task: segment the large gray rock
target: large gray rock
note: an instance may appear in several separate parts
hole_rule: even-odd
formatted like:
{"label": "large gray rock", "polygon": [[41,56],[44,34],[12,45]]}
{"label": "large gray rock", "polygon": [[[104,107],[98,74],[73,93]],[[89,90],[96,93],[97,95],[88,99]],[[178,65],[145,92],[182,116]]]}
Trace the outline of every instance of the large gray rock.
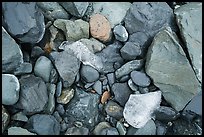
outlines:
{"label": "large gray rock", "polygon": [[109,21],[111,25],[111,28],[115,28],[113,27],[116,26],[116,25],[121,23],[124,18],[126,14],[126,12],[127,12],[131,5],[131,3],[129,2],[93,2],[93,14],[94,14],[98,13],[104,15]]}
{"label": "large gray rock", "polygon": [[47,88],[44,81],[40,78],[33,75],[27,75],[25,76],[20,78],[19,83],[20,81],[20,90],[21,88],[19,99],[19,101],[15,104],[15,108],[16,107],[23,110],[23,112],[27,115],[31,115],[37,113],[38,113],[44,110],[47,104],[48,100]]}
{"label": "large gray rock", "polygon": [[19,97],[20,85],[18,80],[16,76],[11,74],[2,74],[2,104],[7,105],[12,105],[16,103],[19,99]]}
{"label": "large gray rock", "polygon": [[50,53],[50,55],[53,60],[55,66],[59,74],[63,81],[63,85],[64,87],[68,87],[72,85],[74,82],[76,76],[79,70],[80,66],[80,61],[74,56],[72,55],[74,54],[67,51],[62,51],[64,52],[54,52]]}
{"label": "large gray rock", "polygon": [[67,41],[76,41],[81,39],[82,38],[89,38],[89,23],[84,21],[81,19],[76,20],[74,21],[62,19],[58,19],[54,21],[54,26],[58,28],[59,29],[61,29],[64,33]]}
{"label": "large gray rock", "polygon": [[65,117],[66,115],[70,122],[71,123],[75,121],[79,121],[82,122],[83,125],[91,130],[91,128],[92,130],[97,123],[98,121],[98,111],[99,95],[91,93],[88,93],[81,89],[77,88],[74,90],[76,90],[75,94],[71,101],[66,105],[66,110]]}
{"label": "large gray rock", "polygon": [[162,95],[163,95],[165,99],[172,107],[178,111],[182,110],[188,102],[192,99],[194,95],[200,91],[200,85],[191,66],[190,65],[188,59],[187,59],[185,54],[179,43],[178,43],[176,35],[172,32],[170,28],[166,28],[165,30],[159,32],[155,37],[151,45],[148,50],[146,61],[145,70],[146,68],[146,73],[153,79],[154,83],[163,93]]}
{"label": "large gray rock", "polygon": [[38,58],[35,64],[34,69],[34,74],[37,76],[42,78],[45,82],[49,82],[50,78],[50,74],[53,67],[52,62],[46,57],[44,56],[42,56]]}
{"label": "large gray rock", "polygon": [[60,131],[60,124],[56,119],[55,117],[51,115],[41,114],[36,114],[32,116],[31,116],[26,124],[26,128],[31,132],[37,133],[39,135],[59,135]]}
{"label": "large gray rock", "polygon": [[152,114],[155,110],[159,108],[161,100],[161,91],[154,91],[156,92],[152,92],[144,94],[131,94],[124,108],[123,115],[125,119],[129,124],[135,128],[141,128],[151,119],[152,115]]}
{"label": "large gray rock", "polygon": [[20,50],[19,46],[12,37],[8,34],[6,30],[2,27],[2,72],[5,73],[11,73],[15,71],[15,69],[19,67],[23,62],[23,55],[21,49]]}
{"label": "large gray rock", "polygon": [[188,50],[188,52],[190,56],[193,67],[198,79],[202,84],[202,28],[202,3],[196,3],[193,2],[183,5],[175,10],[176,20],[177,23],[179,27],[181,34],[181,36]]}
{"label": "large gray rock", "polygon": [[89,83],[94,82],[99,79],[99,74],[97,70],[92,67],[88,65],[82,65],[80,72],[81,76],[82,79]]}
{"label": "large gray rock", "polygon": [[36,2],[25,2],[27,3],[21,2],[4,2],[3,4],[2,2],[3,20],[3,25],[8,32],[13,36],[14,36],[22,42],[27,43],[37,43],[42,39],[45,32],[44,16],[43,15],[39,10],[36,4]]}
{"label": "large gray rock", "polygon": [[11,127],[9,128],[8,129],[8,135],[35,135],[37,134],[33,133],[30,132],[26,129],[19,127]]}
{"label": "large gray rock", "polygon": [[126,15],[124,20],[125,22],[125,26],[129,34],[132,34],[136,32],[143,32],[147,34],[148,38],[150,38],[154,36],[160,29],[167,25],[173,27],[171,28],[175,28],[174,16],[173,11],[166,2],[134,2],[131,6]]}

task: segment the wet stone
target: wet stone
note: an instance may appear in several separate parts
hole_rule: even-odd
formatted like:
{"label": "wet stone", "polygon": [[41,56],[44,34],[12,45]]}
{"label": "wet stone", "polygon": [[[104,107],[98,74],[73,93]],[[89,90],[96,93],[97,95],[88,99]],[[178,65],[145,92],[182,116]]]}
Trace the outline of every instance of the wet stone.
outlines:
{"label": "wet stone", "polygon": [[122,76],[119,80],[119,82],[124,83],[122,82],[127,82],[130,78],[130,76],[129,75],[126,75]]}
{"label": "wet stone", "polygon": [[59,97],[61,95],[62,91],[62,82],[60,80],[57,84],[55,95],[57,97]]}
{"label": "wet stone", "polygon": [[85,127],[70,127],[72,128],[68,128],[65,134],[66,135],[89,135],[89,129]]}
{"label": "wet stone", "polygon": [[35,133],[29,132],[28,130],[20,127],[12,127],[8,128],[8,135],[38,135]]}
{"label": "wet stone", "polygon": [[25,63],[20,64],[20,66],[14,71],[14,75],[21,75],[31,73],[33,68],[31,63],[23,62]]}
{"label": "wet stone", "polygon": [[14,120],[26,122],[28,121],[28,117],[21,111],[17,113],[12,116],[11,119]]}
{"label": "wet stone", "polygon": [[128,85],[132,91],[136,92],[137,94],[138,90],[138,86],[134,84],[132,80],[130,78],[128,81]]}
{"label": "wet stone", "polygon": [[115,83],[115,74],[113,73],[108,73],[107,76],[108,82],[110,86],[113,86],[111,85]]}
{"label": "wet stone", "polygon": [[64,115],[65,111],[64,106],[61,104],[57,104],[56,107],[56,109],[61,116]]}

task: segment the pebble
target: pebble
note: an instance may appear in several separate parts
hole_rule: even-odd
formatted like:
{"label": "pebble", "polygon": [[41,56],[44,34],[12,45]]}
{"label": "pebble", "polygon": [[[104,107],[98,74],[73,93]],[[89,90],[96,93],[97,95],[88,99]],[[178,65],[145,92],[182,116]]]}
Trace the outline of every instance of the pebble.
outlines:
{"label": "pebble", "polygon": [[26,122],[28,121],[28,117],[21,111],[17,113],[12,116],[11,119],[14,120]]}
{"label": "pebble", "polygon": [[68,126],[69,125],[64,122],[60,124],[60,132],[65,132],[67,130]]}
{"label": "pebble", "polygon": [[57,84],[55,95],[57,97],[59,97],[61,95],[62,91],[62,84],[61,79]]}
{"label": "pebble", "polygon": [[132,91],[135,91],[133,92],[138,93],[138,86],[134,84],[132,80],[130,78],[128,81],[128,85]]}
{"label": "pebble", "polygon": [[119,80],[119,82],[124,83],[122,82],[127,82],[130,78],[130,76],[129,75],[126,75],[122,76]]}
{"label": "pebble", "polygon": [[61,117],[62,116],[65,114],[65,110],[63,105],[61,104],[57,104],[56,107],[56,112],[57,110]]}
{"label": "pebble", "polygon": [[115,78],[115,73],[108,73],[107,76],[108,82],[111,87],[115,82],[116,81]]}
{"label": "pebble", "polygon": [[99,80],[95,82],[93,86],[93,88],[97,93],[101,95],[102,93],[102,84]]}
{"label": "pebble", "polygon": [[111,95],[112,94],[108,91],[104,91],[101,97],[101,103],[104,104],[109,98],[110,100]]}
{"label": "pebble", "polygon": [[93,134],[96,135],[101,135],[101,133],[102,129],[103,129],[111,127],[109,123],[107,122],[103,122],[105,121],[98,123],[95,127],[93,131]]}
{"label": "pebble", "polygon": [[115,102],[111,100],[110,99],[106,105],[105,103],[105,111],[107,114],[108,115],[115,118],[119,120],[123,117],[123,108]]}
{"label": "pebble", "polygon": [[150,85],[151,81],[149,77],[148,78],[147,74],[139,71],[132,71],[130,75],[133,82],[137,85],[142,87],[146,87]]}
{"label": "pebble", "polygon": [[72,98],[73,98],[75,90],[74,92],[74,89],[70,88],[67,89],[63,89],[61,94],[58,98],[57,96],[57,103],[65,104],[69,103]]}
{"label": "pebble", "polygon": [[94,82],[98,80],[99,78],[99,74],[97,70],[92,67],[88,65],[82,65],[80,72],[81,76],[81,78],[87,82]]}
{"label": "pebble", "polygon": [[17,68],[16,69],[14,72],[14,75],[22,75],[26,74],[31,73],[33,68],[31,63],[23,62],[25,63],[19,64],[21,65]]}
{"label": "pebble", "polygon": [[20,84],[16,76],[12,74],[2,74],[2,104],[7,105],[12,105],[16,103],[19,99],[20,85]]}
{"label": "pebble", "polygon": [[111,28],[109,21],[104,16],[100,14],[94,14],[96,15],[92,15],[90,18],[89,25],[90,23],[90,32],[92,37],[93,35],[93,37],[98,39],[103,42],[107,42],[110,41],[111,37],[112,37]]}
{"label": "pebble", "polygon": [[37,134],[30,132],[26,129],[19,127],[12,127],[8,128],[8,135],[37,135]]}
{"label": "pebble", "polygon": [[2,134],[7,127],[10,121],[10,116],[8,112],[2,104]]}
{"label": "pebble", "polygon": [[120,25],[118,25],[114,27],[113,32],[116,39],[122,42],[126,42],[128,38],[128,34],[124,26]]}
{"label": "pebble", "polygon": [[89,129],[85,127],[71,127],[70,129],[69,127],[65,133],[65,135],[89,135]]}
{"label": "pebble", "polygon": [[56,120],[60,123],[64,120],[62,118],[59,114],[58,111],[55,111],[52,115],[54,116]]}
{"label": "pebble", "polygon": [[43,55],[44,53],[43,49],[42,48],[38,46],[36,46],[32,47],[32,48],[30,57],[36,59]]}
{"label": "pebble", "polygon": [[50,73],[53,67],[52,63],[48,58],[44,56],[40,56],[37,60],[34,67],[34,71],[35,75],[42,78],[45,82],[49,82],[50,77]]}
{"label": "pebble", "polygon": [[147,87],[140,87],[139,85],[139,91],[141,94],[145,94],[149,92],[149,88]]}
{"label": "pebble", "polygon": [[126,129],[122,123],[123,122],[117,121],[116,127],[120,135],[125,135],[127,131],[126,130]]}

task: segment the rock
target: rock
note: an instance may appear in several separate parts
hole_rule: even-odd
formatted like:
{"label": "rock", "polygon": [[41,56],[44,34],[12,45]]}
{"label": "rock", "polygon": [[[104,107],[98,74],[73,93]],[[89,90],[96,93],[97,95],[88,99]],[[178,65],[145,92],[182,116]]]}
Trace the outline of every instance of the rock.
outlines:
{"label": "rock", "polygon": [[136,92],[137,94],[138,92],[138,86],[134,84],[132,80],[130,78],[128,81],[128,85],[132,91]]}
{"label": "rock", "polygon": [[53,115],[60,124],[61,122],[62,124],[63,120],[59,113],[57,112],[59,111],[55,111],[53,114]]}
{"label": "rock", "polygon": [[72,98],[73,98],[75,90],[74,92],[74,89],[70,88],[66,89],[64,89],[62,90],[62,94],[58,97],[57,98],[57,103],[65,104],[69,103]]}
{"label": "rock", "polygon": [[98,39],[103,42],[107,42],[111,40],[112,35],[111,28],[109,21],[104,16],[100,14],[94,14],[96,15],[92,15],[90,18],[89,24],[90,26],[90,32],[93,37]]}
{"label": "rock", "polygon": [[67,124],[64,122],[60,124],[60,132],[64,132],[63,133],[67,130],[68,126],[68,124]]}
{"label": "rock", "polygon": [[16,103],[19,99],[20,85],[18,80],[16,76],[11,74],[2,74],[2,104],[7,105],[12,105]]}
{"label": "rock", "polygon": [[119,79],[119,82],[124,83],[122,82],[127,82],[130,78],[130,76],[128,75],[126,75],[122,77]]}
{"label": "rock", "polygon": [[123,122],[117,121],[116,127],[119,133],[119,135],[125,135],[127,131],[126,130],[126,129],[122,123]]}
{"label": "rock", "polygon": [[83,17],[88,7],[89,3],[90,2],[59,2],[59,3],[66,11],[72,15],[80,18]]}
{"label": "rock", "polygon": [[28,130],[20,127],[12,127],[8,128],[8,135],[37,135],[37,134],[29,132]]}
{"label": "rock", "polygon": [[8,112],[2,104],[2,134],[7,127],[10,121],[10,116]]}
{"label": "rock", "polygon": [[17,113],[12,116],[11,119],[14,120],[20,121],[27,122],[28,120],[27,116],[21,111]]}
{"label": "rock", "polygon": [[32,72],[32,64],[30,63],[25,62],[21,64],[20,65],[17,69],[16,67],[16,70],[14,71],[14,75],[20,75],[27,74]]}
{"label": "rock", "polygon": [[8,32],[13,36],[21,41],[21,42],[26,43],[37,43],[42,39],[45,32],[44,16],[43,15],[39,10],[37,6],[36,7],[36,2],[29,2],[25,3],[21,2],[16,2],[8,3],[10,2],[6,2],[2,4],[3,18],[3,25]]}
{"label": "rock", "polygon": [[108,83],[111,87],[115,82],[116,81],[115,78],[115,74],[113,73],[108,73],[107,75]]}
{"label": "rock", "polygon": [[172,108],[170,107],[164,106],[160,106],[155,112],[155,117],[156,115],[155,119],[159,120],[165,122],[163,121],[167,122],[175,120],[177,117],[178,119],[179,113],[180,112],[178,112]]}
{"label": "rock", "polygon": [[68,41],[66,41],[62,43],[60,47],[64,47],[63,49],[66,51],[72,51],[75,57],[76,57],[85,65],[89,65],[99,71],[99,72],[102,71],[103,65],[103,63],[100,57],[94,54],[82,43],[78,41],[71,44],[70,45]]}
{"label": "rock", "polygon": [[106,128],[102,129],[101,134],[102,135],[119,135],[119,134],[117,129],[113,127],[108,127],[110,128]]}
{"label": "rock", "polygon": [[51,72],[50,73],[50,77],[49,82],[53,84],[56,84],[58,80],[59,76],[58,73],[55,68],[52,68]]}
{"label": "rock", "polygon": [[56,85],[54,84],[49,84],[47,85],[48,97],[48,102],[47,106],[45,110],[46,114],[52,114],[54,112],[55,108],[55,95]]}
{"label": "rock", "polygon": [[72,41],[74,42],[83,38],[89,38],[89,23],[86,22],[81,19],[76,20],[74,21],[62,19],[58,19],[54,21],[54,26],[63,31],[67,41]]}
{"label": "rock", "polygon": [[106,73],[114,72],[115,70],[114,65],[117,61],[120,65],[121,63],[120,67],[124,62],[124,61],[120,55],[120,51],[119,51],[122,46],[122,44],[118,42],[116,42],[114,43],[110,45],[109,45],[100,52],[95,54],[100,57],[103,64],[104,64],[102,70],[103,68],[103,72]]}
{"label": "rock", "polygon": [[200,28],[202,28],[202,20],[201,22],[202,16],[202,3],[189,3],[184,5],[183,5],[175,10],[176,21],[181,33],[182,40],[183,40],[190,56],[191,61],[195,72],[197,77],[202,84],[202,32]]}
{"label": "rock", "polygon": [[65,133],[65,135],[89,135],[89,129],[85,127],[71,127],[70,129],[69,127]]}
{"label": "rock", "polygon": [[102,84],[99,80],[95,82],[93,86],[93,88],[97,93],[101,95],[102,93]]}
{"label": "rock", "polygon": [[109,100],[111,96],[111,93],[108,91],[104,91],[101,97],[101,104],[105,104],[103,103],[107,102],[108,98]]}
{"label": "rock", "polygon": [[155,122],[156,128],[156,135],[165,135],[167,130],[167,128],[166,124],[164,124],[161,122],[156,120]]}
{"label": "rock", "polygon": [[134,70],[140,70],[142,67],[144,63],[144,60],[133,60],[131,61],[130,61],[121,66],[120,68],[115,71],[116,80],[117,79],[119,79],[125,75],[127,75]]}
{"label": "rock", "polygon": [[42,78],[45,82],[49,82],[50,76],[51,71],[53,67],[52,63],[47,57],[43,56],[42,56],[38,58],[36,62],[34,67],[34,71],[35,75]]}
{"label": "rock", "polygon": [[123,108],[115,102],[110,100],[111,101],[107,101],[109,102],[105,105],[105,110],[107,114],[108,115],[115,118],[119,120],[123,117]]}
{"label": "rock", "polygon": [[82,65],[81,70],[80,69],[81,78],[87,82],[93,82],[99,79],[99,74],[97,70],[92,67],[88,65]]}
{"label": "rock", "polygon": [[55,91],[55,96],[58,97],[61,95],[62,91],[62,82],[60,80],[57,84],[56,93]]}
{"label": "rock", "polygon": [[130,75],[133,82],[137,85],[142,87],[146,87],[150,85],[151,81],[149,77],[146,75],[146,73],[138,71],[132,71]]}
{"label": "rock", "polygon": [[139,87],[139,91],[141,94],[145,94],[149,92],[150,92],[148,87]]}
{"label": "rock", "polygon": [[117,102],[122,106],[125,106],[126,102],[127,102],[129,97],[132,92],[130,88],[129,88],[127,83],[126,82],[124,83],[115,83],[112,85],[112,89],[111,87],[113,94],[114,92],[114,97]]}
{"label": "rock", "polygon": [[41,114],[36,114],[32,116],[31,116],[26,124],[27,129],[31,132],[34,132],[38,134],[39,135],[59,135],[60,133],[60,126],[59,122],[55,119],[55,117],[51,115]]}
{"label": "rock", "polygon": [[65,115],[68,119],[70,122],[68,123],[71,123],[75,121],[79,121],[83,123],[84,126],[91,130],[92,130],[98,121],[98,107],[99,95],[91,93],[88,93],[81,89],[77,88],[75,90],[75,94],[71,101],[66,105],[65,110],[66,110]]}
{"label": "rock", "polygon": [[160,30],[164,27],[167,26],[169,26],[175,30],[175,24],[173,10],[169,7],[167,3],[163,2],[158,3],[154,2],[133,2],[124,19],[125,25],[126,28],[129,34],[132,34],[136,32],[142,32],[146,33],[149,39],[152,37]]}
{"label": "rock", "polygon": [[65,111],[64,106],[61,104],[57,104],[56,109],[60,115],[60,116],[64,115]]}
{"label": "rock", "polygon": [[19,67],[23,62],[23,55],[21,49],[20,50],[19,46],[12,37],[8,34],[6,30],[2,27],[2,72],[5,73],[11,73],[15,71],[15,69]]}
{"label": "rock", "polygon": [[86,45],[89,50],[93,53],[99,52],[107,46],[105,45],[97,40],[98,39],[91,38],[89,39],[80,39],[79,41],[85,45]]}
{"label": "rock", "polygon": [[91,86],[95,85],[94,84],[94,82],[90,83],[86,83],[84,86],[84,88],[88,89],[92,87]]}
{"label": "rock", "polygon": [[37,46],[34,46],[33,48],[32,46],[31,55],[30,54],[31,58],[37,59],[38,58],[44,54],[44,52],[41,47]]}
{"label": "rock", "polygon": [[111,27],[112,28],[118,24],[120,24],[124,18],[126,14],[126,13],[130,7],[131,5],[131,3],[129,2],[104,2],[106,3],[102,2],[93,2],[93,13],[91,14],[96,14],[96,13],[100,14],[104,16],[109,20]]}
{"label": "rock", "polygon": [[123,58],[123,59],[128,60],[133,60],[137,58],[141,58],[142,57],[144,53],[142,52],[144,51],[141,46],[136,43],[130,42],[126,42],[124,46],[120,49],[121,55]]}
{"label": "rock", "polygon": [[109,123],[107,122],[101,122],[97,124],[94,129],[93,132],[94,135],[101,135],[101,133],[103,129],[111,127]]}
{"label": "rock", "polygon": [[124,108],[123,115],[125,119],[129,124],[135,128],[141,128],[150,120],[152,116],[151,116],[154,111],[159,108],[161,100],[161,91],[155,91],[157,92],[152,92],[144,94],[131,94]]}
{"label": "rock", "polygon": [[190,65],[188,60],[183,50],[178,42],[176,38],[177,38],[175,34],[169,29],[171,28],[166,28],[166,29],[160,32],[155,36],[153,41],[151,45],[148,50],[146,61],[146,65],[145,66],[146,72],[153,80],[155,85],[161,90],[165,100],[175,109],[178,111],[182,110],[188,102],[192,99],[194,95],[200,91],[200,85],[197,79],[191,66]]}
{"label": "rock", "polygon": [[114,27],[113,32],[116,39],[122,42],[126,42],[128,38],[128,34],[124,26],[120,25],[118,25]]}
{"label": "rock", "polygon": [[144,126],[138,129],[131,127],[128,129],[127,135],[156,135],[156,126],[153,120],[150,119]]}
{"label": "rock", "polygon": [[27,75],[25,76],[20,78],[19,82],[20,84],[20,88],[21,90],[19,96],[19,100],[15,105],[15,107],[20,109],[24,111],[22,112],[27,115],[31,115],[42,111],[44,110],[47,104],[48,100],[47,88],[44,82],[41,78],[37,77],[36,77],[33,75]]}
{"label": "rock", "polygon": [[131,42],[135,44],[140,46],[142,50],[142,53],[144,49],[145,51],[150,44],[151,44],[151,40],[147,39],[150,38],[147,36],[149,35],[144,32],[136,32],[134,33],[130,35],[129,34],[128,42]]}
{"label": "rock", "polygon": [[76,76],[78,72],[80,67],[80,63],[78,59],[69,52],[68,51],[65,51],[61,52],[54,52],[50,53],[51,56],[54,61],[53,61],[56,68],[59,74],[62,79],[63,83],[63,87],[66,87],[64,88],[71,86],[74,82]]}
{"label": "rock", "polygon": [[48,18],[49,20],[53,19],[51,20],[58,19],[69,19],[70,17],[70,15],[57,3],[59,2],[37,2],[38,7],[43,11],[44,16]]}

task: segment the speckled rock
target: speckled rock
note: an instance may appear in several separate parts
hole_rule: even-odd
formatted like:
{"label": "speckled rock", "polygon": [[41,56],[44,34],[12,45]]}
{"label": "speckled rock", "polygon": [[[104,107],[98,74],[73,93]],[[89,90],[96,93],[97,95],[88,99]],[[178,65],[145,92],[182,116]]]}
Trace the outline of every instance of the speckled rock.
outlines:
{"label": "speckled rock", "polygon": [[109,102],[105,105],[105,110],[108,115],[115,118],[119,120],[123,117],[123,108],[115,102],[110,100],[111,101],[107,101]]}
{"label": "speckled rock", "polygon": [[69,102],[71,102],[69,101],[73,98],[74,94],[74,89],[70,88],[66,89],[64,89],[62,90],[62,94],[58,97],[57,98],[57,103],[66,104]]}

